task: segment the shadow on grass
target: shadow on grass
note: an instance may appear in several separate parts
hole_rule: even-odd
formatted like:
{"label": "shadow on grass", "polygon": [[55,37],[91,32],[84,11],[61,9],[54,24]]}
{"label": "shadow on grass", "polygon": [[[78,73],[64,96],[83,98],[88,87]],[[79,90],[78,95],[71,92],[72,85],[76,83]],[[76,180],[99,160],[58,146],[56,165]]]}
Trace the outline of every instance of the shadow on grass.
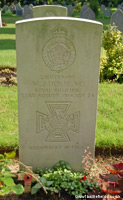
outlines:
{"label": "shadow on grass", "polygon": [[13,51],[16,47],[15,40],[9,39],[2,39],[4,40],[0,40],[0,50],[4,50],[13,49]]}
{"label": "shadow on grass", "polygon": [[15,34],[15,28],[7,28],[9,27],[5,28],[7,27],[3,27],[1,28],[0,29],[0,34]]}
{"label": "shadow on grass", "polygon": [[12,16],[6,16],[2,15],[2,22],[4,22],[8,24],[12,24],[17,22],[16,21],[24,19],[22,17]]}

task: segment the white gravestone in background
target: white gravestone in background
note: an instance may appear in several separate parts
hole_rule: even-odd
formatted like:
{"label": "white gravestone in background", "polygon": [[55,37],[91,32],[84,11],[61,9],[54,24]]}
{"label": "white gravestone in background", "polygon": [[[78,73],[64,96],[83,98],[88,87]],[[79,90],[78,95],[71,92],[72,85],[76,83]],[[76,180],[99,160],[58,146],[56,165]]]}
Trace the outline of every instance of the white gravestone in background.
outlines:
{"label": "white gravestone in background", "polygon": [[34,168],[39,167],[50,167],[60,160],[63,160],[69,163],[74,170],[82,170],[81,160],[85,149],[89,146],[93,157],[95,150],[95,136],[96,118],[97,102],[99,75],[100,57],[101,42],[102,24],[98,22],[94,22],[90,20],[86,20],[66,17],[48,17],[46,18],[41,18],[16,22],[17,60],[18,86],[19,135],[19,149],[20,161]]}
{"label": "white gravestone in background", "polygon": [[35,6],[33,9],[33,18],[42,17],[57,16],[67,16],[67,8],[62,6],[48,5],[45,5],[41,6]]}

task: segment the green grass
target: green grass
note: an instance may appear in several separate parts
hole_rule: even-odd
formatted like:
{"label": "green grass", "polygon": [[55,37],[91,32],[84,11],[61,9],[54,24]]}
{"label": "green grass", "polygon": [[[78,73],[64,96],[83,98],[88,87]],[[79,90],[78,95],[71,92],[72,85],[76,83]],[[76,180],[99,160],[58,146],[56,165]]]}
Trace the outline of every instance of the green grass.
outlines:
{"label": "green grass", "polygon": [[2,22],[3,22],[7,23],[7,27],[4,27],[0,28],[0,67],[16,67],[16,44],[15,39],[16,41],[15,30],[15,23],[16,21],[21,19],[20,17],[12,16],[3,16],[2,18]]}
{"label": "green grass", "polygon": [[[123,146],[123,135],[122,137],[123,129],[123,125],[122,121],[123,115],[122,105],[123,93],[122,94],[123,88],[123,84],[108,84],[102,83],[104,84],[99,84],[99,95],[98,106],[97,119],[96,140],[96,147],[110,148],[114,147],[118,148]],[[17,88],[16,86],[8,87],[2,87],[1,85],[0,90],[0,148],[16,147],[18,144],[18,123],[17,98]]]}
{"label": "green grass", "polygon": [[[16,44],[15,27],[15,22],[22,19],[22,17],[18,17],[14,15],[12,16],[2,16],[2,22],[3,22],[7,23],[7,27],[1,27],[0,30],[0,67],[15,67],[16,69]],[[101,14],[95,19],[98,21],[102,22],[104,25],[104,31],[107,27],[107,26],[110,22],[110,18],[107,18],[103,16],[103,13],[99,13]],[[80,17],[80,13],[76,13],[75,16],[76,17]]]}
{"label": "green grass", "polygon": [[17,87],[13,87],[15,86],[11,87],[0,87],[0,148],[2,147],[6,148],[10,147],[14,147],[18,145],[18,123],[17,114],[18,116],[17,109]]}
{"label": "green grass", "polygon": [[122,102],[123,96],[123,84],[108,84],[104,83],[99,85],[99,95],[98,104],[97,121],[96,140],[96,146],[99,147],[107,147],[112,148],[110,147],[115,147],[119,148],[123,146],[123,122],[122,124],[123,114]]}

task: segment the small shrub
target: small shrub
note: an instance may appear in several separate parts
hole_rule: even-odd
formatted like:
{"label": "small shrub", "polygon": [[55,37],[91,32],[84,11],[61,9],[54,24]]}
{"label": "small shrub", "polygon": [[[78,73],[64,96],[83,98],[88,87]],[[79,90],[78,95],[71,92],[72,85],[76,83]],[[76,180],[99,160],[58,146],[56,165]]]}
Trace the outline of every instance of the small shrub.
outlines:
{"label": "small shrub", "polygon": [[[52,192],[50,193],[58,193],[63,190],[67,192],[70,195],[74,195],[72,196],[86,194],[87,192],[92,190],[95,189],[99,189],[99,185],[96,184],[96,182],[93,182],[88,179],[88,175],[87,175],[83,172],[76,172],[72,170],[69,164],[64,161],[59,161],[59,162],[55,164],[52,168],[46,168],[46,169],[42,175],[42,169],[38,168],[37,171],[42,177],[39,178],[39,179],[43,184],[45,188],[46,189],[50,191]],[[32,194],[34,194],[40,190],[41,186],[38,186],[40,185],[36,183],[32,188],[31,191]]]}
{"label": "small shrub", "polygon": [[99,5],[98,0],[90,0],[90,8],[95,12],[96,16],[98,15],[99,11],[98,12]]}
{"label": "small shrub", "polygon": [[73,12],[79,13],[81,11],[82,5],[81,7],[81,2],[77,3],[74,7]]}
{"label": "small shrub", "polygon": [[5,10],[3,8],[2,10],[2,14],[5,14]]}
{"label": "small shrub", "polygon": [[12,192],[16,194],[22,194],[24,191],[23,185],[19,184],[16,185],[13,179],[16,175],[12,174],[8,166],[8,165],[12,165],[13,164],[11,159],[13,159],[14,158],[16,154],[15,151],[13,151],[9,153],[5,153],[4,155],[0,154],[0,196],[3,196]]}
{"label": "small shrub", "polygon": [[106,56],[103,56],[101,59],[100,79],[102,81],[106,80],[107,81],[117,81],[121,83],[123,82],[122,67],[123,69],[123,51],[122,36],[120,31],[115,28],[117,27],[113,26],[109,26],[108,28],[109,29],[105,31],[103,35],[103,44],[102,44],[106,53]]}
{"label": "small shrub", "polygon": [[6,10],[4,16],[12,16],[12,14],[11,10]]}

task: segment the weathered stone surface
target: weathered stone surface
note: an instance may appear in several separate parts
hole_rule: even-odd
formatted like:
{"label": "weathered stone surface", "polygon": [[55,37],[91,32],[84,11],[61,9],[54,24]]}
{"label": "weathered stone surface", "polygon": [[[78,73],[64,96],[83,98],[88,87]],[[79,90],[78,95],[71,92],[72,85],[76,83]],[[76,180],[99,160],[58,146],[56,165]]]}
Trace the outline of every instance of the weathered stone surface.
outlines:
{"label": "weathered stone surface", "polygon": [[33,9],[33,16],[34,18],[38,17],[42,17],[57,16],[67,16],[67,8],[62,6],[49,5],[46,5],[42,6],[35,6]]}
{"label": "weathered stone surface", "polygon": [[123,34],[123,11],[119,9],[113,13],[111,17],[111,22],[110,22],[112,26],[113,24],[117,26],[118,30],[120,30]]}
{"label": "weathered stone surface", "polygon": [[16,22],[16,38],[17,60],[18,85],[19,131],[19,150],[20,160],[27,165],[32,166],[34,170],[37,167],[50,167],[60,160],[64,160],[70,164],[74,170],[82,170],[82,163],[81,165],[82,156],[86,147],[89,146],[93,157],[94,155],[95,138],[96,116],[99,74],[101,41],[102,24],[98,22],[94,22],[87,20],[65,17],[48,17],[46,18],[42,18],[20,21]]}
{"label": "weathered stone surface", "polygon": [[95,20],[95,15],[94,11],[90,8],[88,7],[87,9],[83,10],[83,13],[82,11],[80,15],[81,17],[82,18],[88,19]]}
{"label": "weathered stone surface", "polygon": [[2,21],[1,12],[1,8],[0,10],[0,27],[2,27]]}
{"label": "weathered stone surface", "polygon": [[110,9],[106,9],[105,11],[104,9],[104,16],[109,16],[110,18],[111,14],[112,14]]}
{"label": "weathered stone surface", "polygon": [[33,12],[32,8],[28,6],[29,7],[24,7],[24,13],[23,18],[25,19],[29,19],[33,17]]}

